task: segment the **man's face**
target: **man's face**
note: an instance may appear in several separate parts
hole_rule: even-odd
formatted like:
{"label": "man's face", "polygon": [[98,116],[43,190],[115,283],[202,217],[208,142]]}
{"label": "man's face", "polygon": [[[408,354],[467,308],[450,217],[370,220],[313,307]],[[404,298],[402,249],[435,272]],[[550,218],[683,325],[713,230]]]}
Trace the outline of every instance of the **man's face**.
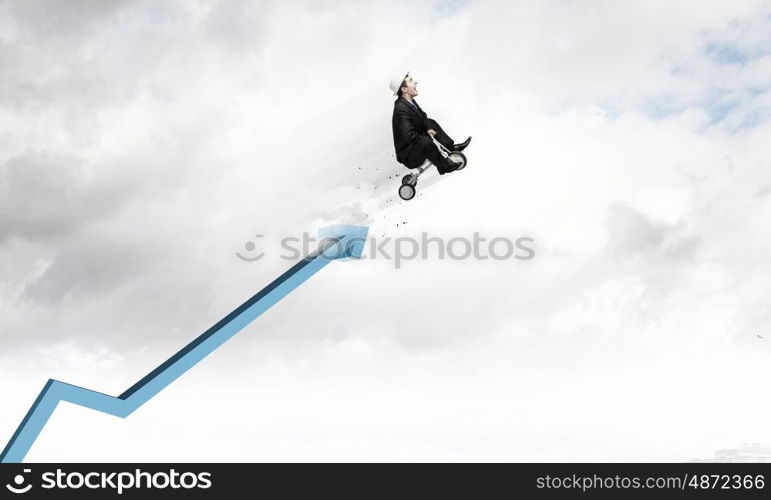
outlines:
{"label": "man's face", "polygon": [[418,91],[416,87],[418,82],[413,79],[409,74],[405,79],[404,84],[402,87],[403,95],[407,96],[414,97],[418,95]]}

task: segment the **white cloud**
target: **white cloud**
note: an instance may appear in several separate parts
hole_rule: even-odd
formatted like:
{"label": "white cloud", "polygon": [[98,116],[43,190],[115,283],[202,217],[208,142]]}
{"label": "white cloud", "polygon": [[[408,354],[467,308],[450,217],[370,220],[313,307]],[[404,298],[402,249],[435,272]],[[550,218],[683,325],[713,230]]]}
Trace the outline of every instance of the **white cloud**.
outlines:
{"label": "white cloud", "polygon": [[[754,335],[767,329],[769,186],[768,110],[771,69],[766,53],[769,13],[763,2],[648,2],[634,5],[600,1],[578,4],[559,2],[380,3],[304,2],[128,2],[109,8],[87,2],[50,25],[43,2],[3,5],[0,62],[9,78],[0,83],[0,348],[2,363],[0,428],[9,436],[48,376],[117,395],[288,267],[277,255],[277,240],[333,222],[369,224],[371,236],[469,235],[535,237],[536,258],[531,261],[409,261],[398,270],[382,259],[331,265],[126,421],[71,407],[61,406],[30,455],[31,460],[301,460],[305,459],[682,460],[748,441],[769,441],[761,390],[771,346]],[[473,135],[467,170],[441,178],[427,173],[414,200],[404,204],[395,195],[403,169],[393,160],[388,79],[394,68],[411,69],[420,81],[420,103],[457,138]],[[251,265],[234,257],[257,233],[267,258]],[[227,417],[232,425],[193,444],[186,435]],[[716,391],[743,405],[714,405]],[[73,430],[87,428],[96,436],[87,444]]]}

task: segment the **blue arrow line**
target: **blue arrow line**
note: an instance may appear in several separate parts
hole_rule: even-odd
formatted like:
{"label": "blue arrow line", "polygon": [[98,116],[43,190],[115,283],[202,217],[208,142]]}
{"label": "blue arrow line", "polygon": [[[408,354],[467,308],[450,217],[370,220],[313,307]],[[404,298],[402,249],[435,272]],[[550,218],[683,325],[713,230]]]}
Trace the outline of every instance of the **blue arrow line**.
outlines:
{"label": "blue arrow line", "polygon": [[238,307],[118,397],[108,395],[52,379],[47,382],[0,456],[0,463],[17,463],[22,461],[35,441],[60,401],[65,401],[113,415],[125,418],[250,323],[268,309],[328,264],[333,259],[360,258],[368,228],[361,226],[329,226],[319,231],[319,236],[322,240],[317,250],[304,258],[259,292]]}

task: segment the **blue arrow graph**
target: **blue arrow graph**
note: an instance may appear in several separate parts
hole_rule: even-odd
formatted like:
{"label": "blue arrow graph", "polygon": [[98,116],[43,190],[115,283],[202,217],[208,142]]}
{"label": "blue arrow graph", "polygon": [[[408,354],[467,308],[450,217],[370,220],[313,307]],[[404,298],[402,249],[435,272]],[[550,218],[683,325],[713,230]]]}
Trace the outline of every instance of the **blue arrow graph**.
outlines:
{"label": "blue arrow graph", "polygon": [[0,463],[17,463],[23,460],[60,401],[65,401],[105,413],[125,418],[246,326],[334,259],[360,258],[368,229],[363,226],[330,226],[319,230],[320,243],[317,250],[308,255],[260,291],[223,318],[119,396],[115,397],[52,379],[47,382],[0,456]]}

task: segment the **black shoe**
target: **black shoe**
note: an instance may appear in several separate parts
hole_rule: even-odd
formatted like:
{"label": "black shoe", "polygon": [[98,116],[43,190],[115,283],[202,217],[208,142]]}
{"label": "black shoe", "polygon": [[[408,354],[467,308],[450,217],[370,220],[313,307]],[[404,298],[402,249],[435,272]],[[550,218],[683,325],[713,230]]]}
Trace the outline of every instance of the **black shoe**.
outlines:
{"label": "black shoe", "polygon": [[463,151],[469,144],[472,139],[470,135],[464,142],[457,144],[456,143],[453,147],[453,151]]}
{"label": "black shoe", "polygon": [[457,162],[450,158],[447,158],[447,166],[443,169],[436,169],[439,171],[440,175],[445,175],[443,174],[449,173],[456,170],[462,166],[462,162]]}

